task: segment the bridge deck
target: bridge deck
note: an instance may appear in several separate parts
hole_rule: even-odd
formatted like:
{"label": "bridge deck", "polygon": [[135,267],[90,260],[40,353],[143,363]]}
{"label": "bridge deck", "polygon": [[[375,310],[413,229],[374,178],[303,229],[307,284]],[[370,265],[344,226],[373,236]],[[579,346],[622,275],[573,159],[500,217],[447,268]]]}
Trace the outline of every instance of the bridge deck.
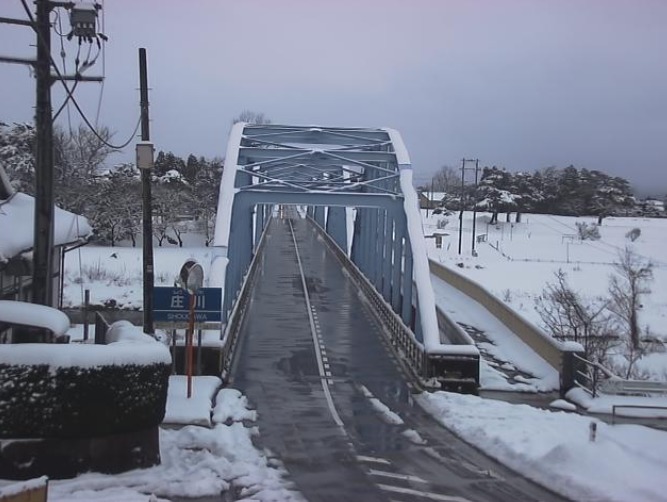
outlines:
{"label": "bridge deck", "polygon": [[[270,449],[285,465],[298,490],[309,500],[455,500],[446,497],[463,497],[459,500],[561,500],[488,459],[433,422],[411,399],[412,391],[391,351],[386,346],[373,317],[350,280],[307,222],[297,217],[274,219],[268,229],[267,242],[241,334],[237,357],[233,367],[231,385],[243,391],[258,410],[261,445]],[[295,243],[301,259],[302,279]],[[387,413],[378,400],[394,413]],[[304,295],[304,281],[309,295]]]}

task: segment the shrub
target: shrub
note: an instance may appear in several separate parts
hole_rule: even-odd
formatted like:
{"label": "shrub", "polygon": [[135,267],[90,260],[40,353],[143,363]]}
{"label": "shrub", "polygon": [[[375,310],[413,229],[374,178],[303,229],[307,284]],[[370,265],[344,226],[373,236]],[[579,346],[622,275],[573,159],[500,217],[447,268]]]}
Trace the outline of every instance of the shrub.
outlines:
{"label": "shrub", "polygon": [[627,233],[626,233],[625,237],[629,239],[633,242],[634,242],[638,239],[641,234],[641,229],[639,228],[634,228]]}
{"label": "shrub", "polygon": [[584,222],[577,222],[576,225],[579,239],[583,241],[584,240],[599,240],[600,236],[599,227],[593,224],[588,224]]}
{"label": "shrub", "polygon": [[164,417],[170,365],[164,361],[147,364],[112,364],[86,367],[72,366],[53,367],[48,364],[12,364],[3,358],[0,371],[0,438],[53,438],[96,437],[144,429],[158,425]]}

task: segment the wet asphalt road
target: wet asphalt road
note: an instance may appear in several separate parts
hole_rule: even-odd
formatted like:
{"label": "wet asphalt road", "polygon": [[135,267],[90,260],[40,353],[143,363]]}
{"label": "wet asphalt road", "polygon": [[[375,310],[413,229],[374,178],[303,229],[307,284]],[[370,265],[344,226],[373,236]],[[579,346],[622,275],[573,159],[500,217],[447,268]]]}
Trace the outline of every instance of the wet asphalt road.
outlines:
{"label": "wet asphalt road", "polygon": [[[438,425],[413,402],[411,388],[356,288],[307,222],[298,218],[292,220],[276,218],[272,221],[264,254],[241,336],[240,346],[232,373],[231,386],[242,390],[258,411],[259,445],[269,449],[285,466],[297,490],[309,501],[405,501],[409,500],[474,501],[555,501],[564,499],[524,479],[485,456]],[[292,230],[293,224],[310,304],[306,300]]]}

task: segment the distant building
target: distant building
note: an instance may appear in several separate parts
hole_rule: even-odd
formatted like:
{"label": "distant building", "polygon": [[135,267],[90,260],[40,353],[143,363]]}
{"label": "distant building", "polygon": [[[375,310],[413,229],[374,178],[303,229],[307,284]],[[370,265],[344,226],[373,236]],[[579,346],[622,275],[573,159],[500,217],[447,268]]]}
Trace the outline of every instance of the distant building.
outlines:
{"label": "distant building", "polygon": [[423,191],[419,193],[419,204],[421,209],[433,209],[438,207],[442,207],[447,194],[444,192],[433,192]]}
{"label": "distant building", "polygon": [[[0,299],[30,301],[32,297],[32,252],[34,245],[34,213],[35,201],[33,197],[26,194],[14,191],[4,170],[0,165]],[[61,271],[64,254],[68,249],[86,242],[92,231],[87,219],[56,207],[54,218],[53,281],[54,288],[53,295],[55,306],[61,302],[60,291]]]}

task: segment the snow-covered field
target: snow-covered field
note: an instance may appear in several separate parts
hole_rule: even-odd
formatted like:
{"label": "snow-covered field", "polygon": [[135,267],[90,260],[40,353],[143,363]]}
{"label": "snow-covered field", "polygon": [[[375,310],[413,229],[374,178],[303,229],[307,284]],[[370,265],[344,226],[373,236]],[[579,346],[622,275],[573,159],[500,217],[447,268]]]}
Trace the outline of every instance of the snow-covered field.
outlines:
{"label": "snow-covered field", "polygon": [[[555,273],[561,270],[565,273],[568,284],[585,299],[608,296],[609,278],[615,271],[614,263],[619,262],[619,256],[627,246],[641,258],[653,263],[653,279],[649,285],[652,293],[641,296],[642,304],[639,314],[640,327],[654,337],[667,342],[667,260],[664,250],[667,240],[667,219],[612,217],[605,218],[599,228],[601,239],[594,241],[581,241],[576,238],[576,222],[596,223],[598,219],[529,214],[524,215],[520,223],[505,221],[505,214],[499,215],[499,224],[489,225],[490,213],[477,213],[476,236],[485,235],[485,242],[475,243],[476,257],[472,252],[472,212],[464,213],[462,237],[462,253],[458,254],[459,236],[459,224],[458,213],[447,215],[422,212],[425,234],[429,236],[439,232],[442,236],[442,247],[438,249],[434,238],[427,238],[428,253],[431,258],[453,268],[458,272],[476,281],[536,325],[542,327],[542,321],[535,307],[536,298],[542,293],[547,284],[555,282]],[[667,380],[667,353],[653,353],[637,363],[638,372],[651,379]],[[626,235],[635,228],[640,230],[640,236],[633,242]],[[438,221],[446,221],[444,228],[438,229]]]}

